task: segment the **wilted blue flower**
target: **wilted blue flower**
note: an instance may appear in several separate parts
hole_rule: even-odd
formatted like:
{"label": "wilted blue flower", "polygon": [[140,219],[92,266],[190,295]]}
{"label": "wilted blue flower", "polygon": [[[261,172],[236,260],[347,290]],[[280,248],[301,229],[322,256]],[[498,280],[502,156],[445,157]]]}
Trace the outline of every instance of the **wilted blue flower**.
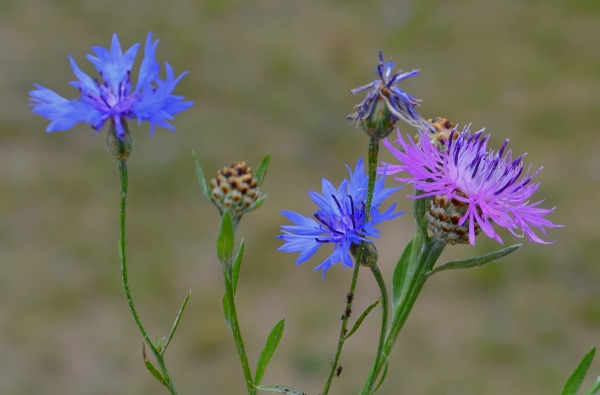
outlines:
{"label": "wilted blue flower", "polygon": [[[378,131],[376,134],[386,136],[391,130],[396,121],[399,119],[419,129],[430,129],[430,125],[417,113],[416,108],[422,100],[417,99],[397,86],[400,81],[416,76],[420,70],[414,70],[403,74],[401,70],[395,74],[391,75],[394,65],[393,61],[385,62],[381,50],[379,53],[380,62],[374,71],[380,77],[371,83],[352,90],[349,92],[356,94],[368,89],[367,96],[357,105],[354,106],[358,111],[347,116],[349,120],[359,123],[372,119],[372,124],[381,123],[382,119],[386,121],[383,127],[386,131]],[[390,114],[385,114],[383,108],[387,108]]]}
{"label": "wilted blue flower", "polygon": [[488,135],[483,137],[483,130],[472,134],[467,126],[456,139],[456,130],[451,133],[447,143],[447,151],[441,153],[425,134],[420,140],[420,147],[410,136],[407,143],[398,130],[397,142],[402,149],[397,149],[386,139],[383,143],[399,161],[400,165],[386,165],[379,171],[386,171],[390,174],[406,171],[409,177],[395,179],[404,182],[412,183],[417,190],[424,191],[420,196],[408,196],[412,198],[434,197],[433,201],[441,203],[441,210],[450,205],[462,212],[458,217],[452,218],[448,216],[453,225],[467,226],[468,243],[475,244],[475,236],[480,228],[489,237],[502,242],[500,237],[493,228],[493,223],[506,228],[514,235],[519,236],[518,229],[531,241],[545,243],[532,229],[536,228],[545,236],[547,228],[561,227],[544,218],[548,214],[555,210],[536,207],[543,201],[531,203],[528,201],[540,185],[531,181],[541,168],[531,175],[529,167],[521,179],[524,168],[522,155],[513,160],[511,149],[505,153],[508,139],[497,152],[487,149]]}
{"label": "wilted blue flower", "polygon": [[45,132],[50,132],[70,129],[77,122],[89,123],[96,130],[100,130],[108,119],[115,124],[116,135],[124,141],[126,126],[122,124],[127,119],[137,119],[138,124],[147,120],[151,125],[151,135],[156,125],[174,130],[173,126],[166,122],[173,119],[173,115],[183,111],[192,105],[192,102],[183,102],[183,97],[170,94],[185,73],[176,78],[170,65],[165,62],[166,80],[159,79],[160,65],[155,59],[155,52],[158,40],[152,42],[152,33],[149,32],[146,39],[144,57],[140,67],[137,84],[133,86],[131,79],[131,69],[140,44],[133,45],[123,55],[117,34],[114,33],[110,50],[99,46],[91,48],[97,56],[87,55],[99,73],[101,80],[93,79],[79,69],[73,58],[69,55],[71,66],[78,80],[70,83],[81,91],[81,99],[68,100],[41,85],[35,85],[38,89],[30,92],[35,112],[51,121]]}
{"label": "wilted blue flower", "polygon": [[367,194],[368,178],[364,171],[363,160],[359,159],[353,173],[347,165],[351,178],[344,180],[337,189],[326,179],[322,180],[322,195],[309,190],[309,195],[320,208],[313,214],[316,220],[291,211],[281,210],[283,215],[295,224],[281,226],[283,234],[276,237],[286,242],[279,250],[287,252],[301,252],[296,263],[300,264],[310,258],[322,244],[334,243],[334,252],[314,270],[323,270],[323,276],[329,267],[340,261],[347,267],[354,266],[349,251],[352,244],[359,244],[363,241],[372,242],[367,237],[378,237],[379,232],[375,227],[378,223],[400,216],[402,212],[394,213],[395,203],[385,212],[380,213],[378,208],[388,196],[400,188],[384,188],[384,174],[376,182],[372,202],[370,218],[366,220],[365,206]]}

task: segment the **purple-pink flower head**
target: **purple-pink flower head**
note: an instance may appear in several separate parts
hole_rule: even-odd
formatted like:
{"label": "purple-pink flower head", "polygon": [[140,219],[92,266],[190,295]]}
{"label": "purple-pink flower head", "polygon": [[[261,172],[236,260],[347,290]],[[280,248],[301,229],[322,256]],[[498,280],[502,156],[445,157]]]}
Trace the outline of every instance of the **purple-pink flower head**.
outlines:
{"label": "purple-pink flower head", "polygon": [[160,65],[154,58],[158,40],[153,42],[151,31],[147,36],[144,55],[139,72],[137,85],[133,85],[131,79],[131,69],[139,47],[139,43],[134,45],[123,54],[118,37],[114,33],[110,50],[97,46],[91,48],[97,56],[87,55],[88,60],[93,64],[100,75],[100,80],[91,78],[79,68],[73,58],[69,56],[71,66],[78,80],[70,83],[81,92],[81,99],[67,100],[56,93],[40,85],[35,85],[37,89],[30,92],[34,108],[33,112],[41,115],[51,121],[46,130],[48,132],[70,129],[77,122],[89,123],[95,130],[100,130],[107,120],[114,122],[116,134],[123,141],[125,137],[126,127],[122,124],[127,119],[137,119],[138,124],[145,120],[151,124],[151,135],[156,125],[174,130],[173,126],[166,122],[173,119],[173,115],[183,111],[192,105],[192,102],[184,102],[182,96],[171,95],[171,93],[185,73],[176,78],[170,65],[165,62],[166,80],[159,79]]}
{"label": "purple-pink flower head", "polygon": [[500,236],[494,231],[493,223],[506,228],[515,236],[525,235],[531,241],[547,244],[534,232],[535,228],[546,237],[546,228],[562,227],[543,218],[555,209],[548,210],[537,207],[542,201],[531,203],[528,201],[540,185],[531,181],[541,168],[531,175],[530,166],[524,174],[523,155],[513,159],[511,150],[506,151],[508,139],[497,152],[487,149],[489,135],[483,136],[483,130],[473,133],[466,126],[460,135],[455,139],[456,129],[450,136],[448,143],[448,150],[441,154],[426,136],[420,139],[420,146],[409,137],[405,140],[398,129],[398,143],[402,149],[395,148],[386,138],[383,143],[393,155],[400,161],[400,165],[386,164],[388,174],[407,172],[409,176],[395,179],[402,182],[412,183],[416,189],[422,191],[421,195],[408,197],[417,198],[440,196],[465,208],[464,213],[457,221],[457,226],[468,225],[468,239],[471,244],[475,244],[477,225],[489,237],[502,243]]}

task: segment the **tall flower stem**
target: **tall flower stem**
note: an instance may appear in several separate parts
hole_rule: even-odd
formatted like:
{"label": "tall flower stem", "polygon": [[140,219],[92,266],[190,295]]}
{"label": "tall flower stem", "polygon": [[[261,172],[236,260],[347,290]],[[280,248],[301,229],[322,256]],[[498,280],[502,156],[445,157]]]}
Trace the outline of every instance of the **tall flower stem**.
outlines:
{"label": "tall flower stem", "polygon": [[[379,148],[379,141],[375,139],[371,139],[369,145],[368,161],[369,163],[368,175],[369,175],[367,196],[365,206],[365,220],[366,222],[369,218],[376,178],[377,163]],[[338,366],[339,360],[346,338],[347,329],[349,314],[344,313],[342,317],[342,325],[337,346],[331,366],[329,375],[322,393],[322,395],[327,395],[332,381]],[[353,296],[355,290],[362,259],[365,242],[361,242],[355,264],[348,294]],[[351,311],[352,307],[353,297],[347,299],[346,312]],[[387,292],[385,298],[385,307],[387,311]]]}
{"label": "tall flower stem", "polygon": [[243,372],[249,395],[256,395],[256,390],[253,385],[253,379],[246,352],[237,316],[237,312],[235,303],[231,272],[231,258],[229,258],[228,264],[222,262],[225,287],[225,294],[226,304],[229,309],[228,322],[233,335]]}
{"label": "tall flower stem", "polygon": [[403,298],[400,303],[393,312],[393,316],[389,331],[386,336],[382,352],[385,357],[375,361],[360,393],[362,395],[371,394],[376,380],[384,365],[385,361],[389,355],[406,320],[427,278],[427,274],[433,267],[445,247],[446,243],[434,237],[429,238],[425,235],[425,242],[416,259],[415,270],[408,283],[406,291]]}
{"label": "tall flower stem", "polygon": [[121,270],[124,289],[129,306],[134,319],[146,343],[149,347],[154,355],[159,366],[162,374],[163,383],[172,395],[178,395],[165,364],[163,355],[152,342],[148,336],[141,322],[132,298],[128,278],[126,251],[126,209],[128,182],[127,162],[123,160],[118,162],[119,168],[121,192],[120,201],[120,237],[118,247],[121,264]]}

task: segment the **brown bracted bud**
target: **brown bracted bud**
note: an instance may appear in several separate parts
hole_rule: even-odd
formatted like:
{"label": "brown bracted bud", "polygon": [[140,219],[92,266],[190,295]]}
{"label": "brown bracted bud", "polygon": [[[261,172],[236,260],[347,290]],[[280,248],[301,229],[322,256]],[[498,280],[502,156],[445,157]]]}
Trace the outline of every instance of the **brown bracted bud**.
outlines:
{"label": "brown bracted bud", "polygon": [[[426,120],[433,128],[428,134],[430,140],[439,152],[443,153],[447,152],[448,148],[448,142],[450,138],[451,133],[455,128],[456,125],[452,123],[447,119],[442,117],[434,117],[436,118]],[[457,140],[459,133],[457,130],[453,135],[453,140]],[[413,140],[417,143],[419,143],[420,135],[416,135]]]}
{"label": "brown bracted bud", "polygon": [[[461,226],[457,224],[466,213],[469,205],[456,199],[449,200],[445,195],[436,195],[429,201],[429,210],[424,214],[428,222],[428,227],[435,237],[451,245],[460,244],[469,244],[469,220],[465,221]],[[475,235],[480,234],[481,228],[476,222],[474,226]]]}
{"label": "brown bracted bud", "polygon": [[246,166],[245,162],[235,162],[230,168],[223,167],[210,182],[211,194],[211,198],[214,204],[218,207],[220,212],[229,211],[233,218],[238,218],[246,212],[251,210],[261,195],[258,187],[258,183],[253,174],[250,168]]}

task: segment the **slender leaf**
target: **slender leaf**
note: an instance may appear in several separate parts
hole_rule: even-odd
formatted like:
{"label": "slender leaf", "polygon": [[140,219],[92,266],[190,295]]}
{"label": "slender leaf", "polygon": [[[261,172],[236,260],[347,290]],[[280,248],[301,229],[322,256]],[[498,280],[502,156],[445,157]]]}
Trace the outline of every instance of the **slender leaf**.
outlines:
{"label": "slender leaf", "polygon": [[563,390],[562,395],[576,395],[580,388],[582,384],[586,374],[593,360],[595,352],[595,346],[591,351],[586,354],[578,366],[569,378]]}
{"label": "slender leaf", "polygon": [[[424,198],[415,199],[413,205],[413,212],[417,226],[417,227],[425,237],[428,233],[427,228],[427,221],[424,214],[428,211],[429,200],[432,198],[428,197]],[[415,190],[415,196],[423,195],[423,192],[419,190]]]}
{"label": "slender leaf", "polygon": [[307,395],[303,392],[289,387],[277,385],[255,385],[255,389],[256,388],[260,390],[271,392],[276,392],[288,395]]}
{"label": "slender leaf", "polygon": [[596,380],[595,382],[585,394],[586,395],[598,395],[600,392],[600,375]]}
{"label": "slender leaf", "polygon": [[224,294],[223,301],[223,305],[224,315],[226,323],[230,330],[232,329],[232,314],[231,307],[227,298]]}
{"label": "slender leaf", "polygon": [[396,307],[400,302],[404,286],[405,278],[409,263],[409,259],[411,255],[411,251],[413,242],[413,239],[411,239],[405,248],[401,256],[394,269],[392,283],[392,311],[395,311]]}
{"label": "slender leaf", "polygon": [[204,194],[209,201],[212,201],[209,188],[205,178],[198,158],[194,150],[193,153],[195,161],[195,165],[197,177],[202,188]]}
{"label": "slender leaf", "polygon": [[383,372],[379,382],[376,386],[372,393],[374,393],[377,391],[384,381],[386,377],[388,370],[389,362],[390,361],[386,360]]}
{"label": "slender leaf", "polygon": [[367,307],[367,308],[361,315],[357,320],[352,328],[349,333],[345,335],[345,339],[348,339],[351,335],[355,333],[362,323],[363,321],[373,308],[377,306],[381,299],[377,299],[374,303]]}
{"label": "slender leaf", "polygon": [[232,219],[230,213],[226,210],[221,217],[221,224],[219,234],[217,238],[217,255],[219,260],[222,264],[231,265],[231,257],[234,246],[234,227]]}
{"label": "slender leaf", "polygon": [[261,185],[267,172],[270,161],[270,154],[267,154],[261,161],[255,173],[254,174],[255,179],[256,179],[259,185]]}
{"label": "slender leaf", "polygon": [[261,207],[266,199],[267,197],[267,195],[263,195],[259,197],[252,207],[248,212],[255,210]]}
{"label": "slender leaf", "polygon": [[167,382],[162,375],[153,365],[147,357],[145,349],[145,345],[143,342],[143,357],[144,363],[149,372],[161,383],[166,386],[169,384]]}
{"label": "slender leaf", "polygon": [[516,251],[522,247],[522,244],[517,244],[512,246],[493,252],[463,260],[452,261],[439,266],[428,272],[426,276],[428,277],[434,274],[445,270],[471,268],[480,267],[501,259],[502,258]]}
{"label": "slender leaf", "polygon": [[281,339],[284,329],[285,324],[285,320],[283,318],[275,325],[269,335],[264,348],[260,355],[256,370],[254,382],[255,384],[259,384],[262,379],[267,366],[275,351]]}
{"label": "slender leaf", "polygon": [[235,295],[237,287],[238,278],[239,276],[239,272],[243,255],[245,244],[244,245],[244,240],[242,239],[234,262],[232,268],[231,272],[232,280],[232,286],[234,295]]}
{"label": "slender leaf", "polygon": [[177,315],[170,333],[164,346],[161,353],[163,356],[165,352],[172,339],[177,328],[182,315],[184,310],[191,295],[191,289],[190,291],[184,300],[184,301]]}

